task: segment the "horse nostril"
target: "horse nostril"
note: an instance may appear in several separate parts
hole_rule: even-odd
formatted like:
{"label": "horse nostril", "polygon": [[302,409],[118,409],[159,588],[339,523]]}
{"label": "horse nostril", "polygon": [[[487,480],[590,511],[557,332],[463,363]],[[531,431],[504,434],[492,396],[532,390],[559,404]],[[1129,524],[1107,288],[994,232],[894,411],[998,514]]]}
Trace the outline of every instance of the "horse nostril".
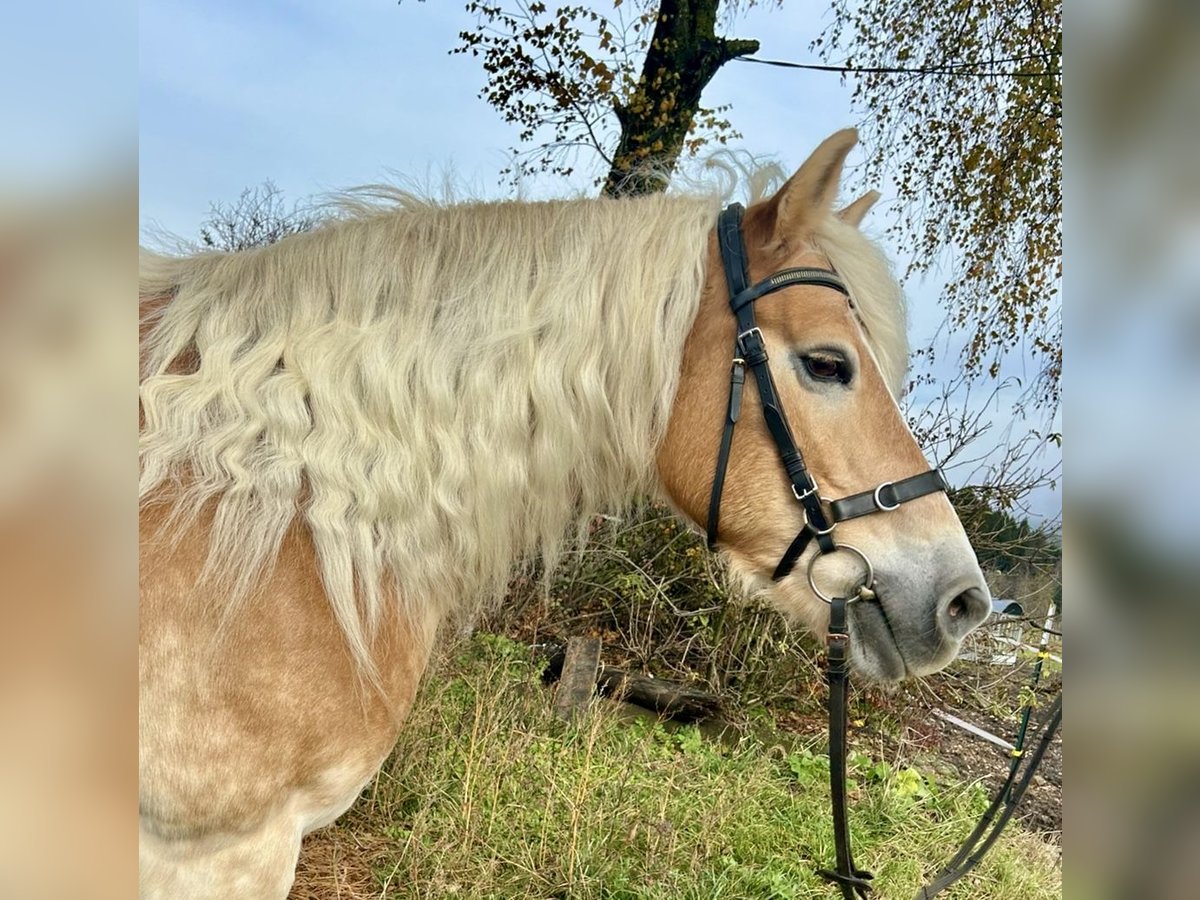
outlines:
{"label": "horse nostril", "polygon": [[955,639],[961,639],[985,619],[990,609],[990,602],[986,591],[976,587],[971,587],[951,597],[942,609],[939,616],[941,631]]}

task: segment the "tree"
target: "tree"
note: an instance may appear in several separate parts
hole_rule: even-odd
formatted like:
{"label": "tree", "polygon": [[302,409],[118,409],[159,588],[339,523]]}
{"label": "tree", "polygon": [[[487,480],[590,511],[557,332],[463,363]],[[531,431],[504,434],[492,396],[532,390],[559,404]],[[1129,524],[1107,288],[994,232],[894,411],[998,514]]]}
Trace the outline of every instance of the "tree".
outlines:
{"label": "tree", "polygon": [[661,0],[655,29],[649,43],[641,73],[628,97],[615,103],[613,108],[621,127],[620,138],[603,191],[610,195],[650,192],[660,188],[662,180],[648,178],[638,167],[650,159],[656,160],[668,171],[673,168],[699,113],[701,93],[722,65],[740,56],[756,52],[760,44],[753,40],[729,40],[715,36],[718,0]]}
{"label": "tree", "polygon": [[871,156],[865,175],[873,184],[890,175],[905,213],[890,229],[898,244],[912,249],[910,272],[924,272],[953,253],[945,296],[950,324],[968,333],[963,361],[968,372],[998,374],[1004,353],[1021,348],[1038,362],[1040,371],[1032,396],[1037,403],[1055,410],[1059,402],[1062,360],[1060,289],[1062,236],[1061,174],[1062,156],[1061,0],[833,0],[834,20],[813,47],[845,67],[855,86],[854,98],[868,113],[861,129]]}
{"label": "tree", "polygon": [[232,252],[273,243],[289,235],[309,230],[321,222],[320,216],[309,208],[297,202],[289,209],[284,202],[282,193],[272,181],[268,180],[255,187],[244,189],[235,203],[214,202],[210,206],[210,211],[200,228],[201,243],[204,248]]}
{"label": "tree", "polygon": [[[1056,489],[1061,476],[1061,457],[1047,459],[1044,449],[1049,445],[1061,446],[1061,433],[1022,426],[1021,420],[1002,421],[996,416],[1004,397],[1022,389],[1015,379],[982,383],[969,372],[961,371],[936,383],[936,391],[925,403],[909,406],[908,421],[918,442],[933,463],[946,471],[954,470],[956,483],[970,485],[973,495],[983,499],[990,508],[1027,517],[1035,514],[1030,505],[1039,492]],[[1049,534],[1058,530],[1062,521],[1060,516],[1042,517],[1040,530]]]}
{"label": "tree", "polygon": [[[530,151],[514,152],[514,163],[505,174],[515,178],[537,172],[571,175],[581,151],[597,153],[609,167],[603,191],[610,195],[661,190],[666,182],[651,171],[669,173],[682,153],[694,152],[711,138],[723,144],[736,134],[721,110],[700,106],[701,92],[724,63],[757,50],[758,41],[726,39],[717,35],[720,0],[632,0],[633,10],[614,0],[611,16],[582,5],[560,6],[551,11],[541,0],[472,0],[466,8],[477,15],[477,28],[460,33],[461,43],[453,52],[481,57],[488,80],[480,95],[499,110],[504,119],[519,126],[522,143],[550,134]],[[739,2],[724,3],[725,21],[737,10]]]}

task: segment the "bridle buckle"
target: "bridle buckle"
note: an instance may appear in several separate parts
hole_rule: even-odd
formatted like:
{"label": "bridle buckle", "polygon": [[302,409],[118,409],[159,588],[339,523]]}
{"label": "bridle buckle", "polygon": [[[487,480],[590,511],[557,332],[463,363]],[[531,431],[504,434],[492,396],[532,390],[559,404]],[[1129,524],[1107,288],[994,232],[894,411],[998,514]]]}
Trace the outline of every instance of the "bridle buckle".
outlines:
{"label": "bridle buckle", "polygon": [[745,339],[749,336],[757,333],[758,337],[759,343],[764,343],[763,335],[760,327],[754,326],[751,328],[739,333],[736,339],[737,344],[744,354],[746,352]]}
{"label": "bridle buckle", "polygon": [[793,483],[791,487],[792,492],[796,500],[802,503],[808,498],[818,493],[818,486],[814,480],[811,481],[812,487],[802,493],[798,493],[797,486]]}

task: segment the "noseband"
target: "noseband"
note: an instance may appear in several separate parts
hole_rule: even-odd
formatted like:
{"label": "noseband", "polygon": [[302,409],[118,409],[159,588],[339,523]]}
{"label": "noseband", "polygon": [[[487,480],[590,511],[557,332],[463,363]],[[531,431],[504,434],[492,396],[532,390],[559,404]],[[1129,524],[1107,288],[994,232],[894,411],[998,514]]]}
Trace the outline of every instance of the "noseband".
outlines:
{"label": "noseband", "polygon": [[[707,523],[708,546],[714,550],[718,539],[720,507],[735,426],[740,416],[747,366],[752,371],[757,385],[763,416],[791,485],[792,495],[803,507],[804,525],[784,552],[771,577],[777,581],[789,575],[811,541],[815,539],[819,552],[811,557],[807,577],[813,592],[828,604],[833,600],[816,586],[813,567],[820,555],[843,550],[855,554],[865,566],[865,580],[857,596],[869,596],[874,579],[871,563],[862,551],[846,543],[835,544],[834,531],[840,522],[878,512],[888,512],[913,499],[949,488],[940,470],[934,469],[894,482],[886,482],[866,491],[829,502],[823,498],[794,438],[771,373],[763,335],[755,320],[754,302],[771,293],[799,284],[820,286],[841,292],[849,300],[850,292],[836,271],[807,267],[783,269],[754,284],[749,284],[748,261],[741,229],[744,208],[735,202],[721,212],[717,226],[718,241],[736,327],[728,407],[713,480]],[[821,501],[828,503],[828,515]]]}

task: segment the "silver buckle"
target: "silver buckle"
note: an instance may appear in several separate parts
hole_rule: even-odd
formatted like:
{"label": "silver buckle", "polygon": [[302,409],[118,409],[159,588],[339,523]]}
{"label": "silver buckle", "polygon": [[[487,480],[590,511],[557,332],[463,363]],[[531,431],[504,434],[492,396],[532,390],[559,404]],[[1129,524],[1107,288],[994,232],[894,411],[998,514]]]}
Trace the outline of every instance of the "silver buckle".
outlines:
{"label": "silver buckle", "polygon": [[817,493],[819,489],[814,479],[812,479],[813,487],[803,493],[804,494],[797,493],[797,488],[795,484],[791,484],[791,489],[794,496],[797,501],[802,502],[811,496]]}
{"label": "silver buckle", "polygon": [[744,350],[744,346],[743,339],[747,336],[757,332],[760,339],[765,344],[761,330],[757,325],[752,328],[738,334],[737,339],[738,346]]}
{"label": "silver buckle", "polygon": [[878,511],[886,512],[895,510],[899,508],[900,504],[899,502],[889,506],[883,503],[881,497],[881,491],[885,488],[893,486],[893,482],[884,482],[877,486],[873,493],[873,499]]}

